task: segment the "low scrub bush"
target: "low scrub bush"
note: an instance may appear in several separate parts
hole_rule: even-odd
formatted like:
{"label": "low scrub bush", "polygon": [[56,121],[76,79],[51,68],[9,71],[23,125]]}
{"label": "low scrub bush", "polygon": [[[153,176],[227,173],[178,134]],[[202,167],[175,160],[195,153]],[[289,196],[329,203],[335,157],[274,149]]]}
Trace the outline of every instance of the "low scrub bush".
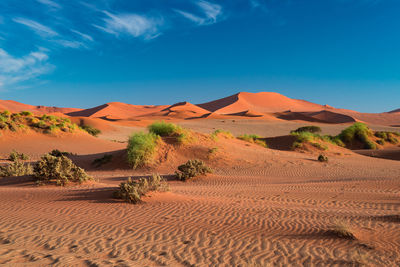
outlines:
{"label": "low scrub bush", "polygon": [[399,138],[400,134],[399,134],[396,132],[392,132],[378,131],[377,133],[376,131],[374,135],[379,138],[382,138],[376,142],[382,145],[383,145],[387,142],[393,144],[398,144],[399,142]]}
{"label": "low scrub bush", "polygon": [[149,132],[162,137],[168,137],[175,138],[178,143],[181,144],[187,143],[191,142],[193,138],[190,132],[190,131],[172,123],[168,123],[163,121],[157,121],[148,126],[148,128]]}
{"label": "low scrub bush", "polygon": [[320,154],[322,155],[319,155],[318,160],[320,162],[328,162],[328,157],[324,155]]}
{"label": "low scrub bush", "polygon": [[48,154],[55,157],[68,156],[72,154],[69,152],[61,151],[57,149],[54,149]]}
{"label": "low scrub bush", "polygon": [[266,148],[268,147],[265,141],[260,139],[261,137],[257,135],[253,134],[246,134],[236,137],[239,139],[248,142],[256,144],[262,146]]}
{"label": "low scrub bush", "polygon": [[320,127],[316,126],[303,126],[305,127],[301,127],[295,130],[291,131],[291,133],[300,133],[305,132],[316,133],[320,133],[322,131]]}
{"label": "low scrub bush", "polygon": [[351,126],[343,130],[338,136],[343,143],[347,145],[345,146],[352,147],[356,142],[361,143],[362,147],[366,149],[375,149],[377,148],[376,144],[369,138],[374,134],[372,132],[366,124],[358,122],[356,122]]}
{"label": "low scrub bush", "polygon": [[100,130],[88,125],[80,125],[80,128],[88,133],[93,136],[97,137],[101,132]]}
{"label": "low scrub bush", "polygon": [[25,164],[18,159],[16,159],[12,163],[5,166],[0,166],[0,176],[3,177],[14,177],[19,176],[32,175],[33,171],[32,166],[29,164]]}
{"label": "low scrub bush", "polygon": [[178,171],[176,172],[176,176],[178,180],[185,181],[199,175],[205,175],[212,172],[211,168],[208,167],[203,161],[195,159],[196,160],[190,160],[183,164],[178,167]]}
{"label": "low scrub bush", "polygon": [[95,160],[91,163],[97,167],[99,167],[110,162],[111,162],[112,159],[112,155],[108,154],[104,154],[106,155],[103,155],[103,157],[95,159]]}
{"label": "low scrub bush", "polygon": [[56,157],[49,154],[45,154],[41,159],[34,167],[34,175],[38,184],[47,183],[55,181],[57,185],[64,186],[70,182],[79,183],[94,179],[85,173],[86,172],[81,168],[77,166],[68,158],[64,156]]}
{"label": "low scrub bush", "polygon": [[225,137],[223,138],[231,139],[235,138],[233,134],[231,132],[224,130],[218,129],[214,131],[210,136],[213,140],[217,141],[219,136]]}
{"label": "low scrub bush", "polygon": [[25,117],[29,116],[33,116],[33,113],[29,111],[24,111],[20,112],[21,117],[22,116],[27,116]]}
{"label": "low scrub bush", "polygon": [[168,191],[169,187],[164,178],[157,174],[153,174],[151,178],[141,178],[138,180],[132,180],[132,178],[128,178],[126,182],[121,183],[118,190],[113,193],[113,198],[121,199],[129,203],[135,204],[141,202],[141,198],[151,191]]}
{"label": "low scrub bush", "polygon": [[141,167],[150,162],[151,162],[156,151],[158,145],[161,140],[159,136],[153,133],[147,133],[139,132],[141,133],[136,133],[131,136],[128,141],[127,151],[127,155],[128,163],[135,169]]}
{"label": "low scrub bush", "polygon": [[23,153],[18,153],[17,151],[13,150],[9,155],[8,159],[9,161],[24,160],[28,160],[29,158],[30,157]]}

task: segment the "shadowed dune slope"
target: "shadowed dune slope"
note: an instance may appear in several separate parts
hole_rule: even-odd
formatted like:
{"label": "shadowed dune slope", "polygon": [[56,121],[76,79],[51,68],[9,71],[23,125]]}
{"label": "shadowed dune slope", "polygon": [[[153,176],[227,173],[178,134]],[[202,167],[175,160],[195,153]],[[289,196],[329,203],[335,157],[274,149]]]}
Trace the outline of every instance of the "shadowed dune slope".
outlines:
{"label": "shadowed dune slope", "polygon": [[347,123],[356,122],[356,119],[350,116],[333,112],[324,110],[323,111],[315,112],[286,112],[278,114],[278,118],[288,120],[297,120],[313,122],[328,123]]}
{"label": "shadowed dune slope", "polygon": [[281,112],[289,110],[294,111],[317,111],[326,109],[326,107],[321,105],[302,100],[291,99],[278,93],[270,92],[250,93],[242,92],[225,98],[197,105],[209,111],[224,114],[230,114],[242,112],[247,110],[251,110],[254,112],[266,113]]}
{"label": "shadowed dune slope", "polygon": [[134,105],[117,102],[112,102],[92,108],[79,111],[75,112],[68,113],[67,115],[71,116],[86,117],[103,117],[112,116],[113,118],[126,119],[138,116],[150,115],[151,113],[159,112],[168,106],[146,106]]}
{"label": "shadowed dune slope", "polygon": [[398,109],[394,110],[387,113],[400,113],[400,109]]}

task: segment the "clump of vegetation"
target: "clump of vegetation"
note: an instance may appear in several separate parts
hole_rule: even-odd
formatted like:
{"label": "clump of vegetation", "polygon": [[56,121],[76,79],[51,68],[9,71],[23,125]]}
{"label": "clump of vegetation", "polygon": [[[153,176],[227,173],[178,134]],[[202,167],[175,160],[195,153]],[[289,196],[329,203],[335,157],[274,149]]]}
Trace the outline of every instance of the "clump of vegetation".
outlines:
{"label": "clump of vegetation", "polygon": [[179,144],[182,144],[191,142],[193,138],[190,132],[190,131],[172,123],[168,123],[163,121],[157,121],[148,126],[148,128],[149,132],[157,135],[163,137],[172,138],[176,140]]}
{"label": "clump of vegetation", "polygon": [[321,162],[328,162],[328,157],[322,154],[321,153],[318,157],[318,161]]}
{"label": "clump of vegetation", "polygon": [[30,164],[26,164],[22,162],[18,159],[16,159],[12,163],[5,166],[0,166],[0,176],[3,177],[15,177],[19,176],[32,175],[33,171],[32,167]]}
{"label": "clump of vegetation", "polygon": [[396,132],[379,131],[374,133],[375,137],[379,138],[381,139],[377,140],[377,143],[383,145],[387,142],[393,144],[399,144],[400,134]]}
{"label": "clump of vegetation", "polygon": [[328,233],[337,237],[343,238],[346,239],[356,239],[356,238],[351,227],[346,223],[341,221],[337,221],[328,231]]}
{"label": "clump of vegetation", "polygon": [[218,129],[214,131],[210,136],[214,141],[217,141],[219,136],[225,137],[223,138],[231,139],[235,138],[233,134],[231,132],[224,130]]}
{"label": "clump of vegetation", "polygon": [[29,158],[29,156],[23,153],[18,153],[17,151],[13,150],[10,154],[8,158],[9,161],[26,160],[30,159]]}
{"label": "clump of vegetation", "polygon": [[81,124],[79,127],[83,130],[90,134],[91,135],[95,137],[97,137],[101,132],[102,131],[98,129],[88,125]]}
{"label": "clump of vegetation", "polygon": [[133,134],[128,141],[127,153],[128,163],[135,169],[145,165],[146,164],[150,163],[157,149],[158,144],[161,142],[161,138],[157,135],[153,133],[146,133],[141,132]]}
{"label": "clump of vegetation", "polygon": [[103,155],[103,157],[95,159],[95,160],[91,163],[97,167],[99,167],[110,162],[111,162],[112,159],[112,155],[108,154],[104,154],[106,155]]}
{"label": "clump of vegetation", "polygon": [[12,113],[6,110],[0,113],[0,130],[7,130],[15,132],[22,130],[32,129],[36,131],[47,133],[52,133],[56,132],[60,130],[66,132],[72,132],[78,127],[67,118],[60,117],[49,115],[36,116],[32,112],[28,111],[23,111],[19,113]]}
{"label": "clump of vegetation", "polygon": [[61,151],[57,149],[54,149],[48,154],[55,157],[68,156],[72,154],[69,152]]}
{"label": "clump of vegetation", "polygon": [[375,143],[369,138],[373,136],[373,133],[366,124],[358,122],[356,122],[351,126],[343,130],[338,136],[343,143],[348,147],[352,147],[358,143],[362,145],[364,149],[376,149],[377,147]]}
{"label": "clump of vegetation", "polygon": [[142,202],[141,198],[151,191],[168,191],[169,189],[168,185],[164,178],[157,174],[153,174],[151,178],[141,178],[136,181],[130,178],[125,182],[121,183],[118,190],[113,193],[113,198],[121,199],[129,203],[135,204]]}
{"label": "clump of vegetation", "polygon": [[57,185],[65,186],[67,184],[71,182],[78,183],[82,183],[89,180],[93,179],[91,176],[87,175],[85,171],[81,168],[75,165],[70,159],[65,156],[56,157],[49,154],[45,154],[41,159],[34,167],[34,176],[38,184],[48,183],[54,181],[55,181]]}
{"label": "clump of vegetation", "polygon": [[176,173],[177,180],[178,179],[182,181],[186,181],[190,179],[199,175],[205,175],[212,172],[212,169],[206,165],[203,161],[195,159],[196,160],[190,160],[186,162],[186,163],[179,166],[178,165],[178,170]]}
{"label": "clump of vegetation", "polygon": [[261,137],[257,135],[253,134],[246,134],[236,137],[239,139],[248,142],[256,144],[264,147],[267,148],[268,146],[264,140],[261,140]]}
{"label": "clump of vegetation", "polygon": [[320,133],[322,131],[320,127],[316,126],[303,126],[305,127],[301,127],[295,130],[291,131],[291,133],[300,133],[304,132],[315,133]]}

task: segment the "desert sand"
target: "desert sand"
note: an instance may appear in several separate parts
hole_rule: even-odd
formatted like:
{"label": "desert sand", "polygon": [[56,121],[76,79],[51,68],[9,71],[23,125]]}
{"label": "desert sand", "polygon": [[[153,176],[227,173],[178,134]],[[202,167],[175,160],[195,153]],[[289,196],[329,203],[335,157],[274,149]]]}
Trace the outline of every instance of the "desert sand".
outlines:
{"label": "desert sand", "polygon": [[[15,102],[1,102],[0,108],[16,111],[29,110],[38,114],[56,113],[102,130],[98,138],[80,132],[49,135],[34,132],[14,133],[2,132],[0,139],[0,162],[6,165],[8,155],[13,149],[28,154],[33,162],[46,152],[57,149],[74,153],[70,157],[77,165],[84,168],[96,181],[63,187],[48,185],[37,187],[29,177],[0,177],[0,265],[5,266],[360,266],[400,266],[400,147],[396,146],[379,150],[351,150],[338,147],[327,150],[328,163],[319,163],[316,151],[292,151],[287,141],[290,130],[307,125],[319,125],[324,134],[336,135],[355,121],[367,122],[373,131],[399,131],[400,113],[365,114],[287,98],[276,93],[240,94],[199,105],[184,102],[169,106],[137,106],[121,103],[111,103],[89,109],[64,109],[29,106]],[[126,162],[126,143],[130,134],[146,130],[146,125],[155,120],[164,120],[174,122],[196,132],[197,141],[183,146],[165,145],[158,151],[156,163],[136,170],[131,169]],[[137,178],[158,173],[169,179],[170,191],[152,193],[145,197],[143,203],[132,205],[112,198],[112,192],[129,177]],[[173,175],[178,165],[195,158],[201,159],[214,170],[212,174],[195,178],[187,182],[177,181]],[[217,129],[229,130],[236,136],[247,133],[265,137],[270,149],[239,140],[222,138],[211,140],[208,135]],[[331,234],[331,229],[339,223],[346,223],[356,238],[348,239]],[[90,163],[105,154],[113,155],[112,161],[99,168]],[[215,154],[210,155],[209,148],[219,148]]]}

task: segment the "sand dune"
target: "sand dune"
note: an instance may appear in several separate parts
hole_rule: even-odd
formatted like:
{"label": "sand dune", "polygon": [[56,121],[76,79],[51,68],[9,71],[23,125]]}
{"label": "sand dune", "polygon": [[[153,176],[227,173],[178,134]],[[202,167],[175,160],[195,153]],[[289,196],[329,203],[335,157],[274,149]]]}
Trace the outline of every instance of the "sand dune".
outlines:
{"label": "sand dune", "polygon": [[126,119],[139,116],[149,115],[156,112],[159,112],[168,106],[146,106],[134,105],[117,102],[112,102],[103,105],[92,108],[74,112],[66,113],[70,116],[87,117],[98,117],[96,118],[111,116],[115,119]]}
{"label": "sand dune", "polygon": [[333,112],[324,110],[325,111],[311,112],[290,112],[278,113],[278,118],[288,120],[293,120],[304,121],[324,123],[331,123],[335,124],[342,123],[347,123],[356,122],[356,119],[350,116]]}
{"label": "sand dune", "polygon": [[50,113],[65,113],[72,112],[80,110],[81,109],[73,108],[63,108],[55,107],[37,106],[29,105],[10,100],[0,100],[0,110],[8,110],[12,112],[30,111],[37,114]]}
{"label": "sand dune", "polygon": [[197,105],[212,112],[223,114],[229,114],[242,112],[247,110],[251,110],[256,112],[265,113],[281,112],[289,110],[294,111],[316,111],[325,109],[324,106],[301,100],[294,100],[277,93],[270,92],[252,93],[243,92],[221,99]]}
{"label": "sand dune", "polygon": [[398,109],[394,110],[387,113],[400,113],[400,109]]}

